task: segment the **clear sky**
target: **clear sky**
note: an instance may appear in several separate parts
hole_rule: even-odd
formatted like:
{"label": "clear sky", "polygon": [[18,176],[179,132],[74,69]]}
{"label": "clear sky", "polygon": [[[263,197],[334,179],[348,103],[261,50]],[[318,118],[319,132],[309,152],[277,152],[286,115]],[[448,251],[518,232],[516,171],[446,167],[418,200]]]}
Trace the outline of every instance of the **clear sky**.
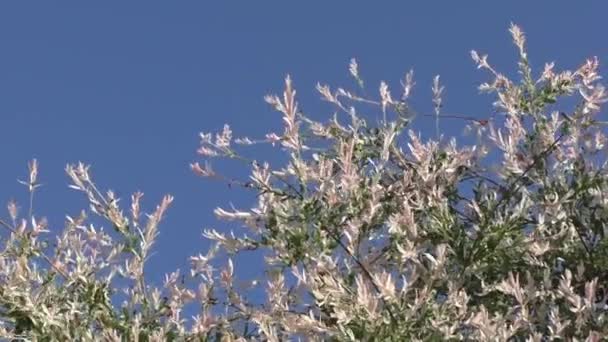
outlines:
{"label": "clear sky", "polygon": [[[66,214],[76,215],[86,204],[83,195],[67,188],[66,163],[81,161],[92,164],[92,172],[100,187],[117,190],[126,206],[133,191],[143,190],[146,208],[151,210],[166,192],[176,196],[160,234],[160,239],[148,270],[156,281],[165,273],[179,267],[186,270],[188,257],[209,248],[201,233],[206,226],[228,231],[235,226],[214,220],[212,209],[217,206],[252,204],[250,197],[223,184],[194,177],[187,165],[197,160],[198,132],[219,130],[225,122],[231,123],[235,135],[261,136],[280,127],[280,117],[263,102],[263,95],[282,92],[283,78],[289,72],[293,77],[301,106],[317,118],[330,117],[333,109],[320,101],[314,87],[317,81],[338,85],[352,85],[347,72],[349,58],[356,57],[370,90],[375,91],[380,80],[386,80],[395,90],[407,69],[414,68],[417,82],[412,101],[420,112],[432,112],[430,84],[434,74],[440,74],[446,87],[444,100],[445,110],[480,117],[490,115],[492,97],[477,95],[476,85],[488,78],[473,65],[469,53],[472,48],[489,55],[493,65],[514,76],[517,56],[507,31],[510,21],[519,24],[527,33],[532,63],[538,69],[546,61],[557,60],[557,68],[574,68],[594,54],[605,64],[608,60],[605,19],[608,3],[603,1],[443,1],[304,1],[299,3],[284,1],[179,1],[66,1],[62,2],[4,1],[0,5],[0,202],[15,198],[26,211],[27,195],[15,179],[25,177],[27,161],[34,157],[40,161],[42,187],[36,200],[36,214],[49,217],[54,231],[61,227]],[[442,133],[460,135],[463,123],[443,121]],[[221,170],[233,175],[244,174],[237,164],[226,164]],[[417,123],[425,136],[434,134],[432,122]],[[240,265],[254,271],[256,264],[246,262]]]}

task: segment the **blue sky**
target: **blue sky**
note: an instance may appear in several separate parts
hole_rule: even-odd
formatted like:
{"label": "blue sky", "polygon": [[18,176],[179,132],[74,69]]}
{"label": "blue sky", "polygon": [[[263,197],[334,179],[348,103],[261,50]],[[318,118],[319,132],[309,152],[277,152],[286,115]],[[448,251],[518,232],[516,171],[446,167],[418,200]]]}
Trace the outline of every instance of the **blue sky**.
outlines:
{"label": "blue sky", "polygon": [[[417,82],[412,101],[420,112],[432,111],[430,86],[433,75],[440,74],[446,88],[444,100],[445,111],[483,117],[491,114],[491,96],[478,96],[476,86],[487,77],[475,68],[468,53],[472,49],[489,54],[491,63],[514,76],[516,55],[507,32],[510,21],[521,25],[528,36],[530,57],[537,70],[546,61],[557,60],[557,68],[574,68],[591,55],[608,60],[604,21],[608,3],[596,1],[577,6],[575,2],[524,1],[484,2],[451,1],[385,2],[307,1],[296,5],[283,1],[185,2],[134,1],[130,2],[19,2],[3,2],[0,6],[0,202],[16,198],[26,210],[27,196],[15,179],[25,177],[28,159],[39,159],[43,186],[36,200],[35,214],[50,217],[53,231],[62,226],[64,214],[76,215],[86,204],[82,195],[68,188],[64,168],[67,163],[81,161],[92,164],[92,172],[100,187],[115,189],[127,205],[130,193],[142,189],[146,206],[151,210],[166,192],[175,195],[175,201],[161,229],[160,239],[147,272],[158,281],[165,272],[187,267],[187,258],[209,248],[201,233],[206,226],[226,230],[236,227],[215,220],[211,210],[218,206],[251,204],[251,196],[223,184],[194,177],[187,165],[197,160],[198,132],[219,130],[226,121],[232,125],[235,135],[258,137],[281,126],[280,117],[263,102],[264,94],[281,92],[285,73],[292,74],[302,108],[318,118],[329,117],[333,109],[320,101],[314,87],[317,81],[354,87],[347,74],[348,60],[356,56],[370,90],[375,90],[380,79],[397,88],[405,72],[414,67]],[[464,125],[458,121],[445,122],[441,125],[443,134],[458,135]],[[226,163],[221,170],[232,175],[245,174],[238,164]],[[428,120],[417,123],[424,136],[433,135],[433,123]],[[253,271],[255,263],[240,265]]]}

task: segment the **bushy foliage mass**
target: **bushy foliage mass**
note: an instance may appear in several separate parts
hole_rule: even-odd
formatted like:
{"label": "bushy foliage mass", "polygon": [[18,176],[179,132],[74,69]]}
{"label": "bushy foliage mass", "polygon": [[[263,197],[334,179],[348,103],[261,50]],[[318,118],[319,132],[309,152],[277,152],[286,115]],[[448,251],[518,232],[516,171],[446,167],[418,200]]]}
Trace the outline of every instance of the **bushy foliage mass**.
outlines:
{"label": "bushy foliage mass", "polygon": [[[50,239],[45,219],[18,212],[16,203],[8,203],[8,218],[0,221],[3,231],[0,258],[0,336],[8,340],[206,341],[283,340],[339,341],[576,340],[598,341],[608,335],[608,198],[607,141],[603,122],[597,118],[608,95],[599,81],[597,58],[589,59],[574,71],[559,71],[549,62],[538,75],[531,70],[521,29],[513,25],[510,30],[519,56],[517,80],[511,80],[491,66],[487,56],[472,51],[473,62],[491,78],[479,87],[482,92],[496,95],[494,117],[480,118],[442,114],[442,87],[437,76],[433,88],[435,111],[428,120],[464,119],[475,143],[466,145],[440,135],[426,142],[407,125],[426,116],[414,111],[407,102],[414,85],[413,72],[406,73],[398,96],[382,81],[377,98],[365,96],[365,84],[353,59],[349,70],[360,89],[350,90],[317,85],[322,98],[336,108],[336,115],[327,122],[317,122],[299,110],[292,81],[287,76],[283,95],[264,98],[283,116],[284,132],[270,133],[262,139],[233,138],[229,125],[217,134],[201,134],[199,153],[206,161],[190,165],[196,174],[242,186],[256,194],[257,203],[250,209],[215,209],[215,214],[235,225],[230,233],[208,229],[203,234],[215,244],[208,252],[192,257],[190,274],[169,273],[161,288],[146,283],[144,267],[158,232],[159,223],[173,198],[167,195],[153,212],[144,216],[140,207],[141,192],[132,195],[130,208],[122,208],[113,192],[97,189],[85,164],[67,166],[72,187],[84,193],[90,204],[88,212],[107,220],[109,231],[87,222],[86,213],[67,217],[65,229]],[[239,151],[247,145],[271,143],[288,161],[280,166],[245,158]],[[250,179],[237,181],[212,169],[209,159],[222,157],[241,161],[252,168]],[[244,279],[234,272],[235,255],[259,252],[264,258],[256,279]],[[32,197],[37,189],[38,164],[33,160],[26,185]]]}

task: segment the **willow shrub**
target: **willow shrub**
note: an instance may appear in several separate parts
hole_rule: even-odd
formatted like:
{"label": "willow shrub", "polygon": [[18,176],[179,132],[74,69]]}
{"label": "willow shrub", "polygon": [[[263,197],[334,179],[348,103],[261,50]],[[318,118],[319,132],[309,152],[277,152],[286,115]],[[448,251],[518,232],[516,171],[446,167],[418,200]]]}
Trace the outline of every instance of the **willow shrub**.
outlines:
{"label": "willow shrub", "polygon": [[[598,114],[608,95],[599,81],[598,62],[594,57],[574,71],[557,71],[551,62],[537,76],[530,70],[523,32],[514,25],[510,30],[519,53],[519,80],[511,80],[490,66],[487,56],[472,51],[473,62],[491,78],[479,90],[496,95],[495,109],[498,115],[490,119],[458,116],[469,122],[475,143],[467,147],[443,136],[425,142],[407,126],[417,115],[407,102],[414,85],[413,72],[405,75],[398,96],[382,81],[377,98],[363,97],[364,91],[317,86],[322,98],[334,105],[338,114],[326,123],[314,121],[299,110],[291,78],[286,78],[283,96],[266,96],[266,101],[282,114],[284,130],[257,140],[246,138],[234,139],[228,125],[219,134],[201,134],[200,154],[206,161],[190,165],[195,173],[241,186],[256,194],[257,203],[250,209],[215,209],[216,216],[234,223],[235,232],[205,231],[204,235],[216,243],[208,252],[192,257],[190,274],[170,273],[161,288],[145,282],[144,268],[164,213],[173,199],[167,195],[153,212],[144,216],[140,209],[141,192],[132,195],[130,208],[122,209],[114,193],[97,189],[85,164],[67,166],[73,188],[85,193],[90,204],[89,212],[104,218],[112,229],[104,230],[87,222],[85,211],[79,217],[68,217],[65,229],[50,242],[46,221],[31,214],[20,215],[15,203],[9,203],[0,256],[0,335],[6,339],[42,341],[63,340],[151,341],[316,340],[340,341],[473,340],[597,340],[608,335],[607,308],[608,270],[606,136]],[[271,143],[288,161],[279,167],[241,156],[240,149],[260,143]],[[239,181],[215,171],[208,159],[221,157],[240,160],[251,168],[251,178]],[[234,272],[235,255],[259,252],[263,257],[258,279],[244,279]],[[456,117],[441,113],[441,86],[437,77],[433,85],[434,121]],[[32,197],[37,187],[38,165],[33,160],[26,185]],[[358,86],[365,87],[354,59],[349,69]],[[376,108],[377,118],[364,117],[370,106]]]}

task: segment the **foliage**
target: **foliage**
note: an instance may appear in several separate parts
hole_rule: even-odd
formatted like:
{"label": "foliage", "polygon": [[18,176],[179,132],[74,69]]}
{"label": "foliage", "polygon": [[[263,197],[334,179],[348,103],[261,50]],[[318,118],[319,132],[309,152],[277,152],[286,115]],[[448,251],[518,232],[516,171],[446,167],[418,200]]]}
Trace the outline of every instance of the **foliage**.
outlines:
{"label": "foliage", "polygon": [[[608,267],[606,137],[597,116],[608,97],[599,80],[597,59],[589,59],[577,70],[556,72],[551,62],[535,80],[526,52],[524,35],[516,25],[510,30],[519,53],[519,80],[512,81],[489,65],[486,55],[471,52],[477,67],[489,72],[492,80],[479,86],[482,92],[495,94],[498,116],[490,119],[441,114],[443,88],[436,77],[433,87],[436,120],[459,117],[469,122],[477,143],[460,147],[454,138],[425,141],[407,127],[416,114],[407,102],[414,84],[412,71],[404,76],[402,96],[395,100],[386,83],[380,84],[378,101],[364,96],[364,90],[350,91],[318,85],[322,97],[339,111],[327,124],[315,121],[299,110],[292,82],[287,76],[283,96],[266,96],[266,101],[282,114],[285,132],[268,134],[263,140],[233,139],[229,125],[216,135],[202,133],[199,153],[206,158],[223,157],[241,161],[252,167],[250,180],[235,181],[214,171],[208,162],[191,164],[195,173],[240,185],[257,195],[258,203],[248,210],[215,209],[216,216],[239,224],[240,233],[207,230],[203,234],[217,244],[205,254],[191,257],[192,269],[185,282],[179,272],[168,275],[162,289],[145,283],[144,266],[157,234],[159,223],[173,198],[167,195],[144,223],[140,218],[141,193],[133,194],[129,215],[124,214],[114,193],[99,191],[91,179],[88,165],[69,165],[66,170],[74,188],[87,195],[91,212],[106,219],[114,229],[113,233],[86,223],[86,214],[67,218],[66,226],[52,245],[43,239],[47,221],[28,215],[20,217],[15,203],[9,203],[10,220],[0,222],[7,231],[0,254],[0,337],[40,341],[67,340],[153,341],[314,340],[342,341],[467,340],[525,340],[532,341],[584,339],[595,341],[608,334]],[[243,157],[234,144],[250,145],[270,142],[287,155],[284,167]],[[258,279],[241,279],[234,271],[234,255],[260,252],[265,261]],[[32,197],[37,187],[38,164],[32,161],[29,180],[24,182]],[[361,113],[374,105],[383,118],[378,125],[369,124]],[[365,86],[354,59],[349,71],[361,89]],[[182,317],[187,304],[195,304],[199,312],[191,320]],[[568,110],[563,98],[576,98],[577,106]]]}

